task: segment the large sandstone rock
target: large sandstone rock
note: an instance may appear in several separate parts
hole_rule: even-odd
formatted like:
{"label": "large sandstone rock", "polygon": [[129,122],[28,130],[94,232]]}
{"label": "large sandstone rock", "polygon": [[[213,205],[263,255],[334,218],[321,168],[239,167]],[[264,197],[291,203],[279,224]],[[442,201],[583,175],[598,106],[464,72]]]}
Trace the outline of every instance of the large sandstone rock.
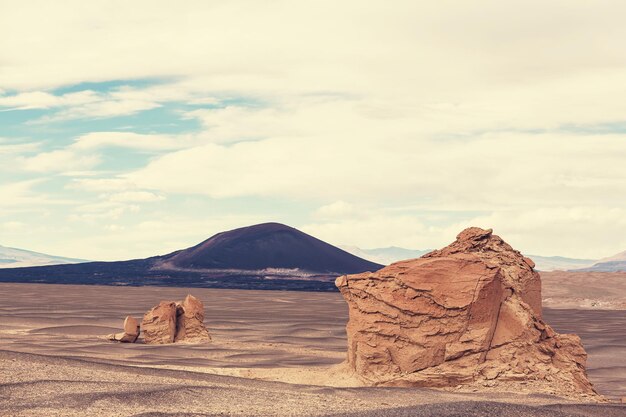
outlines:
{"label": "large sandstone rock", "polygon": [[171,301],[161,301],[158,305],[154,307],[144,315],[141,327],[143,330],[145,343],[150,344],[160,344],[173,343],[176,332],[176,303]]}
{"label": "large sandstone rock", "polygon": [[204,307],[202,302],[192,295],[188,295],[181,303],[177,303],[177,327],[174,342],[198,343],[212,341],[207,328],[203,325],[204,317]]}
{"label": "large sandstone rock", "polygon": [[122,342],[125,343],[134,343],[139,336],[140,332],[140,326],[136,319],[130,316],[127,316],[124,321],[124,331],[120,333],[112,334],[108,335],[107,337],[109,340]]}
{"label": "large sandstone rock", "polygon": [[598,398],[585,373],[586,354],[577,335],[558,335],[541,318],[541,284],[539,274],[533,270],[534,264],[489,230],[470,228],[460,233],[453,244],[417,259],[398,262],[376,272],[337,277],[336,284],[349,306],[347,365],[366,383],[374,385],[445,387],[468,386],[472,388],[544,392],[567,396]]}

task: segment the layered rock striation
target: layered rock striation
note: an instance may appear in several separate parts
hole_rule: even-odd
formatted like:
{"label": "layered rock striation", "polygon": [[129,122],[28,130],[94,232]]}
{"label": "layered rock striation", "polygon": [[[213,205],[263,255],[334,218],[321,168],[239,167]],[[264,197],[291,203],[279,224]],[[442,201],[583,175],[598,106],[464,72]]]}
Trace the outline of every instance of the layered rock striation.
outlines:
{"label": "layered rock striation", "polygon": [[342,276],[336,279],[336,284],[349,306],[347,365],[368,385],[384,385],[439,387],[465,387],[542,392],[571,397],[598,397],[587,378],[585,370],[586,353],[578,336],[558,334],[542,320],[540,275],[533,270],[535,264],[489,230],[470,228],[460,233],[452,244],[416,259],[398,262],[373,273]]}
{"label": "layered rock striation", "polygon": [[175,338],[177,325],[177,306],[175,302],[171,301],[161,301],[160,303],[144,314],[141,326],[144,336],[145,343],[150,344],[162,344],[173,343]]}

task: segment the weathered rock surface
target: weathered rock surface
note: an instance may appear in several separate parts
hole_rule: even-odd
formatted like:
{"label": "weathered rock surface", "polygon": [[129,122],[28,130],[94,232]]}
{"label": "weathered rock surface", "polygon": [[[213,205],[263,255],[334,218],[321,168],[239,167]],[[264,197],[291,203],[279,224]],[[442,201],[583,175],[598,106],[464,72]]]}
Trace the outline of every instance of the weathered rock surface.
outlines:
{"label": "weathered rock surface", "polygon": [[108,335],[107,337],[109,340],[122,342],[125,343],[134,343],[139,336],[140,332],[140,326],[137,320],[131,316],[127,316],[124,321],[124,331],[120,333],[112,334]]}
{"label": "weathered rock surface", "polygon": [[145,344],[160,344],[173,343],[176,333],[176,312],[177,310],[176,303],[171,301],[161,301],[158,305],[154,307],[144,315],[141,327],[143,330]]}
{"label": "weathered rock surface", "polygon": [[202,301],[191,295],[187,295],[183,301],[177,304],[177,326],[175,338],[174,342],[198,343],[212,341],[207,328],[203,325],[204,317],[204,307]]}
{"label": "weathered rock surface", "polygon": [[453,244],[417,259],[398,262],[376,272],[337,277],[336,284],[349,305],[348,340],[348,365],[363,381],[372,385],[383,385],[473,388],[543,392],[578,398],[599,398],[587,378],[585,370],[586,354],[577,335],[558,335],[541,318],[541,283],[539,274],[533,270],[534,264],[489,230],[470,228],[460,233]]}
{"label": "weathered rock surface", "polygon": [[192,343],[200,343],[212,341],[210,335],[203,323],[204,319],[204,307],[202,301],[191,295],[187,295],[183,301],[176,302],[172,301],[162,301],[145,314],[142,323],[142,327],[144,334],[144,341],[148,344],[164,344],[177,342]]}

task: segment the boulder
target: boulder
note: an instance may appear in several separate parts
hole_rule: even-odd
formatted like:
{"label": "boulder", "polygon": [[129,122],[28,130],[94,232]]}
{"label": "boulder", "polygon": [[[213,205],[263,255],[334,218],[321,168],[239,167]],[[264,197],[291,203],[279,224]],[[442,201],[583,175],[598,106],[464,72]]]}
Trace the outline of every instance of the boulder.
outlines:
{"label": "boulder", "polygon": [[125,343],[134,343],[139,336],[140,332],[140,326],[137,320],[131,316],[127,316],[124,321],[124,331],[120,333],[112,334],[108,335],[107,337],[109,340],[122,342]]}
{"label": "boulder", "polygon": [[154,307],[144,315],[141,326],[143,330],[145,344],[160,344],[173,343],[176,333],[176,303],[172,301],[161,301],[158,305]]}
{"label": "boulder", "polygon": [[192,295],[187,295],[182,302],[177,303],[177,322],[176,327],[175,342],[197,343],[208,342],[212,340],[207,329],[203,324],[204,318],[204,307],[202,302]]}
{"label": "boulder", "polygon": [[559,335],[541,319],[541,276],[533,269],[534,263],[489,230],[470,228],[460,233],[452,244],[416,259],[398,262],[376,272],[342,276],[335,281],[349,308],[347,365],[364,383],[371,385],[445,387],[550,393],[570,397],[599,399],[585,373],[586,353],[577,335]]}

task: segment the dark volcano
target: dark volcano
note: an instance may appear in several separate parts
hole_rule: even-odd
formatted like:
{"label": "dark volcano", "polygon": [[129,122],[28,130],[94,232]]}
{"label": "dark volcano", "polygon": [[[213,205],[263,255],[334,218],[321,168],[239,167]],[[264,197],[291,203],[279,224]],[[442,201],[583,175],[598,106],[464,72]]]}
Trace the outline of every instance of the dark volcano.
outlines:
{"label": "dark volcano", "polygon": [[0,282],[31,282],[110,285],[149,285],[265,289],[323,290],[334,290],[333,279],[339,275],[379,270],[381,265],[360,258],[291,227],[276,223],[265,223],[220,233],[193,247],[162,256],[136,260],[113,262],[92,262],[79,264],[7,269],[0,269]]}
{"label": "dark volcano", "polygon": [[163,257],[164,266],[168,264],[174,267],[189,269],[231,269],[254,270],[269,268],[285,268],[316,272],[344,274],[353,271],[379,270],[382,266],[358,257],[291,227],[277,223],[265,223],[220,233],[193,247]]}

